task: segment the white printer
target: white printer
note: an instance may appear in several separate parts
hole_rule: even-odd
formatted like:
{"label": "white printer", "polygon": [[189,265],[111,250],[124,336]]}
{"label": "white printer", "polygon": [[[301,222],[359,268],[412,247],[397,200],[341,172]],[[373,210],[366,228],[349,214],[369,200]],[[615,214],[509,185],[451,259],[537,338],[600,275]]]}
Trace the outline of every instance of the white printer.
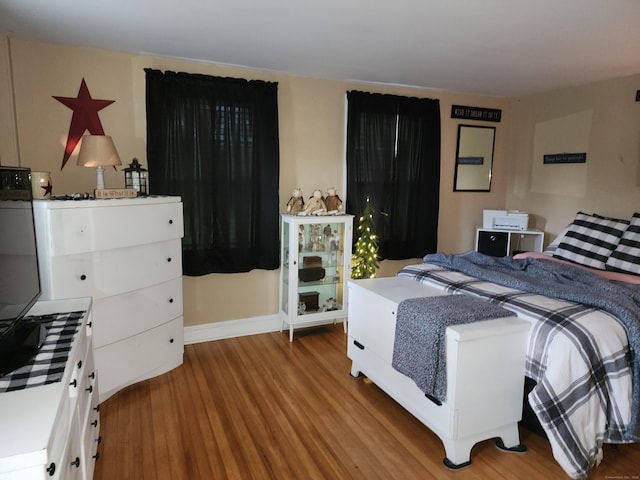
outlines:
{"label": "white printer", "polygon": [[528,214],[515,210],[489,210],[485,209],[483,212],[483,229],[489,229],[523,231],[528,229]]}

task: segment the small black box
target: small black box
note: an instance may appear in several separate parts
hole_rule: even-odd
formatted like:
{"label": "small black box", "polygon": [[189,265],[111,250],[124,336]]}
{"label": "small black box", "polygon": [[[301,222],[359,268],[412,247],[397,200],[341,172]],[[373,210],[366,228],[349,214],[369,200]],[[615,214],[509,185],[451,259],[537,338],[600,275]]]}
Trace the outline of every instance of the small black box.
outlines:
{"label": "small black box", "polygon": [[322,258],[319,256],[307,256],[303,257],[303,268],[317,267],[321,267],[322,265]]}
{"label": "small black box", "polygon": [[299,301],[304,302],[305,306],[305,311],[317,311],[319,308],[319,292],[315,291],[299,293]]}
{"label": "small black box", "polygon": [[507,249],[508,237],[508,233],[504,232],[480,231],[478,235],[478,240],[477,251],[490,256],[501,257],[508,255]]}
{"label": "small black box", "polygon": [[299,269],[299,278],[301,282],[306,282],[319,281],[325,277],[325,269],[321,267],[310,267],[304,268]]}

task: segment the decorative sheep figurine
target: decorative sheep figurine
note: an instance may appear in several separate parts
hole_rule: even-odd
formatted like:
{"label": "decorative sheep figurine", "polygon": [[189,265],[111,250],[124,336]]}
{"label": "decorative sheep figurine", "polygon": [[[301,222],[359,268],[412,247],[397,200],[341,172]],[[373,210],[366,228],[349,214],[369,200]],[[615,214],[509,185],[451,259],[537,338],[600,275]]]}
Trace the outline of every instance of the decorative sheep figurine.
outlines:
{"label": "decorative sheep figurine", "polygon": [[340,214],[344,213],[343,208],[342,201],[336,192],[335,188],[329,188],[327,191],[327,195],[324,200],[325,200],[326,209],[328,214]]}
{"label": "decorative sheep figurine", "polygon": [[301,190],[297,188],[293,190],[292,195],[287,203],[287,212],[293,215],[296,215],[304,211],[304,202]]}
{"label": "decorative sheep figurine", "polygon": [[319,189],[315,189],[311,197],[310,197],[304,210],[300,215],[324,215],[328,212],[323,198],[322,193]]}

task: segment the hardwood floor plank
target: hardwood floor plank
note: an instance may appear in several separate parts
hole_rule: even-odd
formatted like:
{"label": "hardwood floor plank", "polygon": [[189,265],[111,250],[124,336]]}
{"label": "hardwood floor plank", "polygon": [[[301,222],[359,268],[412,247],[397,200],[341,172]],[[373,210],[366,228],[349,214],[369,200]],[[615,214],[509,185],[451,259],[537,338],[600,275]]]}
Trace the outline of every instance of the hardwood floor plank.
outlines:
{"label": "hardwood floor plank", "polygon": [[[541,479],[568,478],[553,458],[548,441],[535,434],[521,429],[521,440],[530,450],[525,454],[512,454],[499,451],[492,440],[479,443],[472,450],[472,466],[458,471],[449,471],[443,466],[444,446],[434,434],[366,378],[353,379],[349,374],[350,362],[346,356],[346,339],[341,324],[297,332],[295,341],[290,344],[287,333],[271,333],[185,346],[185,364],[169,373],[131,386],[119,392],[101,405],[101,446],[94,478],[98,480],[129,479],[177,480],[242,479],[415,479],[428,480]],[[640,444],[606,446],[604,462],[591,472],[590,480],[640,475]]]}

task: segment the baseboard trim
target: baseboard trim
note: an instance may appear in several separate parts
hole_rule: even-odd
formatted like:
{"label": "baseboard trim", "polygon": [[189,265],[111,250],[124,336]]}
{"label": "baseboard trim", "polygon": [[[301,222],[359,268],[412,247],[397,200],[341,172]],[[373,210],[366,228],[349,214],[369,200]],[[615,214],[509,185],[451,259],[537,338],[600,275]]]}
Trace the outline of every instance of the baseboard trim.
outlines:
{"label": "baseboard trim", "polygon": [[[192,344],[250,335],[275,332],[280,331],[282,324],[282,317],[277,315],[272,315],[233,320],[184,327],[184,344]],[[307,322],[297,328],[320,326],[330,323],[325,320],[319,320],[312,322]],[[335,319],[332,323],[343,323],[343,319]],[[286,323],[285,328],[288,334],[289,327]]]}
{"label": "baseboard trim", "polygon": [[184,328],[184,344],[191,344],[243,336],[280,331],[282,322],[280,315],[272,315],[242,319],[225,321],[193,326],[188,326]]}

